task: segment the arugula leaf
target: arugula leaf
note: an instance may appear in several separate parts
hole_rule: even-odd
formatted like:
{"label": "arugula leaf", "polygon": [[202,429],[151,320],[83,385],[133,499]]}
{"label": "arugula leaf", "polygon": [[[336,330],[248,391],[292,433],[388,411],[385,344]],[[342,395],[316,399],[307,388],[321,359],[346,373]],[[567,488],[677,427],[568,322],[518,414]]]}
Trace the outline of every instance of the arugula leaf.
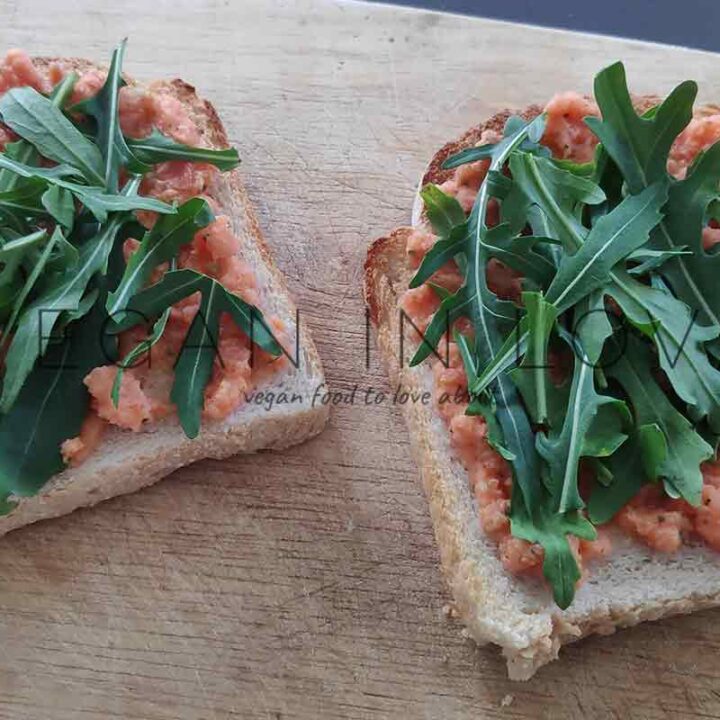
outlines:
{"label": "arugula leaf", "polygon": [[[643,468],[646,476],[652,480],[656,480],[662,473],[662,467],[666,460],[668,455],[668,444],[661,427],[656,423],[641,425],[638,429],[638,437],[640,445],[640,454],[643,464]],[[674,487],[669,484],[668,493],[673,497],[679,497]]]}
{"label": "arugula leaf", "polygon": [[617,62],[601,71],[595,78],[594,87],[595,98],[602,114],[602,119],[590,117],[584,121],[602,143],[603,147],[620,169],[631,193],[636,194],[657,181],[665,179],[667,158],[673,141],[692,119],[692,108],[697,92],[697,85],[691,81],[682,82],[649,117],[641,117],[635,112],[627,86],[624,64]]}
{"label": "arugula leaf", "polygon": [[415,275],[410,279],[409,288],[418,288],[426,282],[447,263],[463,252],[467,242],[468,231],[467,224],[463,223],[453,229],[447,237],[439,239],[425,255]]}
{"label": "arugula leaf", "polygon": [[218,351],[220,314],[224,306],[224,291],[220,283],[212,282],[203,294],[199,309],[192,322],[175,367],[175,379],[171,393],[171,400],[176,405],[180,422],[188,438],[194,438],[199,434],[205,388],[212,374],[215,355]]}
{"label": "arugula leaf", "polygon": [[527,350],[529,334],[529,324],[527,316],[523,316],[506,338],[491,361],[482,370],[468,388],[473,393],[481,393],[500,376],[521,360]]}
{"label": "arugula leaf", "polygon": [[[539,452],[549,466],[552,496],[557,499],[556,511],[560,513],[585,507],[578,490],[577,479],[579,464],[583,451],[587,449],[584,439],[601,407],[610,404],[623,411],[624,403],[611,396],[599,395],[595,388],[594,361],[586,350],[583,342],[589,327],[585,324],[576,337],[570,337],[566,332],[561,332],[561,336],[573,347],[575,353],[573,376],[567,408],[563,425],[559,431],[551,431],[547,436],[541,433],[536,435],[536,444]],[[624,435],[619,444],[625,439]]]}
{"label": "arugula leaf", "polygon": [[600,468],[607,468],[612,479],[609,485],[596,484],[588,500],[587,509],[588,517],[593,524],[598,525],[610,522],[624,506],[635,497],[647,480],[643,460],[643,443],[640,438],[645,431],[642,425],[627,440],[606,462],[606,466],[600,463]]}
{"label": "arugula leaf", "polygon": [[[96,274],[105,272],[110,254],[119,231],[128,220],[127,216],[120,214],[113,216],[109,223],[101,228],[97,235],[86,241],[79,250],[78,267],[68,267],[64,273],[40,292],[35,300],[23,310],[6,356],[6,367],[2,382],[2,392],[0,396],[0,413],[7,413],[15,402],[38,357],[45,353],[54,327],[63,313],[77,311],[89,282]],[[139,183],[139,177],[127,184],[123,192],[129,195],[135,192]]]}
{"label": "arugula leaf", "polygon": [[190,146],[179,143],[161,133],[156,128],[148,137],[137,139],[129,138],[125,139],[127,146],[134,157],[143,163],[154,164],[170,161],[186,161],[211,164],[223,171],[229,171],[234,169],[241,163],[236,148],[228,148],[219,150]]}
{"label": "arugula leaf", "polygon": [[676,249],[664,250],[654,250],[644,247],[637,250],[630,254],[626,259],[630,261],[638,261],[638,265],[627,268],[629,273],[637,276],[644,275],[659,268],[665,263],[672,258],[684,255],[692,255],[692,251],[684,246]]}
{"label": "arugula leaf", "polygon": [[27,232],[29,224],[39,216],[46,212],[42,202],[42,198],[45,185],[40,181],[26,181],[19,185],[15,185],[12,189],[0,192],[0,223],[12,228],[21,234]]}
{"label": "arugula leaf", "polygon": [[17,295],[13,304],[12,312],[9,318],[3,325],[3,335],[0,341],[0,354],[7,346],[7,342],[12,338],[12,334],[19,315],[26,300],[39,278],[49,260],[54,247],[64,239],[62,232],[57,226],[39,257],[21,290]]}
{"label": "arugula leaf", "polygon": [[0,168],[22,178],[37,180],[53,181],[57,183],[64,178],[69,177],[81,178],[80,172],[71,166],[62,164],[47,168],[39,167],[26,164],[22,161],[14,158],[8,153],[0,154]]}
{"label": "arugula leaf", "polygon": [[548,344],[551,332],[557,317],[557,309],[544,299],[541,293],[531,292],[524,292],[522,296],[523,304],[527,311],[528,337],[528,349],[520,366],[511,372],[510,376],[520,391],[533,421],[540,424],[548,421],[548,402],[547,398],[549,381],[548,376]]}
{"label": "arugula leaf", "polygon": [[698,321],[720,328],[720,284],[717,280],[720,272],[720,255],[705,250],[702,243],[702,231],[706,224],[706,216],[709,206],[720,194],[720,143],[716,143],[695,162],[684,180],[671,185],[665,219],[662,227],[653,236],[653,246],[660,250],[677,252],[685,248],[692,252],[669,259],[663,266],[661,272],[669,280],[676,296],[690,306],[699,310]]}
{"label": "arugula leaf", "polygon": [[43,181],[35,179],[27,182],[21,187],[0,192],[0,213],[3,217],[12,216],[22,216],[27,217],[43,212],[43,207],[40,201],[43,192],[45,191],[46,185]]}
{"label": "arugula leaf", "polygon": [[[638,117],[633,108],[622,64],[616,63],[600,73],[596,79],[596,97],[604,120],[590,119],[586,121],[620,169],[631,192],[636,193],[655,181],[666,177],[667,158],[674,139],[690,122],[697,89],[696,84],[688,81],[679,85],[650,117]],[[706,222],[705,212],[717,195],[720,178],[720,148],[716,145],[701,155],[682,182],[671,184],[666,216],[653,235],[652,244],[656,249],[675,250],[688,246],[694,253],[690,256],[681,256],[668,262],[663,271],[668,277],[678,298],[700,311],[698,319],[720,329],[720,297],[717,281],[717,257],[704,252],[701,243],[701,234]]]}
{"label": "arugula leaf", "polygon": [[599,361],[606,341],[612,334],[614,329],[604,304],[604,292],[599,289],[589,294],[584,300],[577,304],[574,314],[572,331],[575,337],[580,337],[583,345],[584,351],[593,365],[599,370]]}
{"label": "arugula leaf", "polygon": [[[547,234],[537,230],[538,224],[533,222],[532,214],[535,207],[531,202],[518,183],[505,175],[500,174],[510,185],[503,195],[500,207],[500,224],[508,224],[513,234],[521,233],[529,225],[534,233],[537,237],[543,237]],[[554,253],[548,252],[549,260],[553,259]]]}
{"label": "arugula leaf", "polygon": [[595,540],[598,534],[592,524],[578,512],[558,513],[544,505],[537,509],[532,519],[523,511],[514,511],[511,517],[511,530],[513,535],[531,542],[539,543],[544,549],[543,573],[552,590],[554,600],[561,609],[567,609],[574,599],[576,583],[581,579],[581,573],[566,537],[571,534],[587,540]]}
{"label": "arugula leaf", "polygon": [[[488,231],[485,221],[490,195],[490,185],[486,182],[480,187],[473,209],[467,222],[452,229],[451,234],[463,238],[462,247],[458,246],[458,254],[462,254],[465,277],[464,283],[458,292],[442,301],[439,309],[432,319],[421,344],[411,361],[411,365],[418,364],[430,354],[443,334],[449,330],[449,323],[462,316],[470,318],[475,328],[474,356],[483,364],[489,362],[499,348],[500,338],[498,328],[511,322],[516,314],[513,303],[498,299],[487,287],[485,268],[488,256],[485,241]],[[537,454],[532,439],[532,430],[516,389],[506,377],[499,377],[490,390],[495,406],[497,419],[503,435],[503,445],[513,458],[512,465],[515,479],[527,508],[534,508],[540,490]],[[537,142],[542,134],[545,119],[541,116],[530,123],[515,124],[515,130],[494,147],[489,172],[501,171],[511,152],[526,141]]]}
{"label": "arugula leaf", "polygon": [[42,180],[69,191],[75,196],[91,211],[98,221],[102,223],[106,222],[108,213],[136,210],[145,210],[165,214],[171,214],[177,211],[174,207],[156,199],[135,194],[129,195],[125,193],[117,194],[107,194],[100,188],[92,187],[65,180],[65,177],[77,175],[76,171],[71,167],[60,165],[53,168],[42,168],[23,165],[0,154],[0,166],[24,178]]}
{"label": "arugula leaf", "polygon": [[589,293],[607,283],[615,266],[623,259],[646,243],[650,232],[658,223],[662,217],[660,209],[667,199],[667,186],[659,182],[636,195],[628,197],[609,213],[598,220],[577,252],[562,259],[556,276],[547,292],[547,300],[556,306],[560,312],[574,305]]}
{"label": "arugula leaf", "polygon": [[629,398],[637,427],[657,426],[665,438],[665,452],[659,452],[655,446],[656,440],[639,444],[645,469],[657,468],[657,474],[650,479],[662,478],[666,488],[673,497],[679,495],[696,507],[700,502],[703,481],[700,464],[713,456],[713,449],[694,429],[691,423],[674,407],[651,374],[652,357],[648,346],[633,336],[628,336],[626,348],[621,347],[617,339],[610,340],[619,359],[605,371],[620,383]]}
{"label": "arugula leaf", "polygon": [[7,270],[7,266],[20,262],[26,253],[40,243],[47,236],[47,231],[43,229],[39,229],[34,232],[24,236],[17,237],[0,245],[0,262],[4,263]]}
{"label": "arugula leaf", "polygon": [[56,85],[50,93],[49,98],[54,106],[62,110],[70,98],[73,92],[79,77],[78,73],[72,71],[65,75]]}
{"label": "arugula leaf", "polygon": [[175,378],[170,398],[176,404],[181,425],[189,438],[195,438],[199,432],[203,401],[203,393],[211,374],[214,357],[217,352],[219,317],[222,312],[228,312],[240,329],[244,331],[255,344],[272,355],[279,356],[282,350],[260,311],[228,291],[217,281],[210,277],[189,269],[167,272],[160,281],[133,296],[126,308],[126,317],[115,325],[115,331],[119,332],[139,324],[143,319],[158,316],[170,306],[199,291],[202,296],[200,307],[188,332],[175,368]]}
{"label": "arugula leaf", "polygon": [[550,160],[524,153],[517,152],[510,155],[509,164],[513,179],[532,202],[541,208],[552,231],[550,236],[555,237],[560,241],[567,252],[575,252],[581,246],[587,232],[575,215],[575,209],[579,202],[592,205],[605,201],[605,195],[601,188],[589,179],[578,176],[558,166]]}
{"label": "arugula leaf", "polygon": [[147,231],[138,248],[131,256],[119,285],[116,290],[108,295],[107,308],[108,314],[118,322],[122,319],[124,309],[130,298],[144,286],[157,266],[175,257],[182,246],[192,241],[195,234],[214,220],[214,216],[207,202],[201,198],[192,198],[179,207],[176,214],[163,216],[159,218],[151,230]]}
{"label": "arugula leaf", "polygon": [[537,251],[536,247],[546,243],[554,243],[553,239],[524,235],[514,236],[510,226],[504,222],[488,230],[483,240],[483,246],[490,258],[494,258],[520,273],[526,278],[533,281],[541,288],[545,288],[550,285],[556,270],[555,265],[544,255]]}
{"label": "arugula leaf", "polygon": [[[513,143],[513,147],[518,147],[525,152],[531,153],[544,157],[550,156],[549,149],[539,144],[543,134],[545,125],[545,118],[543,113],[527,123],[521,116],[510,116],[506,122],[503,131],[503,139],[499,142],[465,149],[447,158],[442,165],[442,169],[450,169],[483,159],[492,159],[504,152],[509,142]],[[525,133],[524,137],[519,144],[514,144],[514,139],[518,133]]]}
{"label": "arugula leaf", "polygon": [[17,329],[8,350],[0,400],[0,412],[7,413],[18,398],[20,391],[39,355],[45,354],[54,326],[63,312],[76,310],[91,278],[106,265],[116,235],[122,221],[115,221],[106,227],[94,243],[87,243],[80,251],[79,267],[75,270],[70,270],[53,285],[40,294],[23,312],[18,322]]}
{"label": "arugula leaf", "polygon": [[82,134],[53,103],[31,87],[22,87],[9,90],[0,100],[0,116],[5,124],[21,137],[30,142],[44,157],[77,169],[91,185],[104,186],[104,174],[102,158],[97,147],[85,138]]}
{"label": "arugula leaf", "polygon": [[[566,251],[572,254],[560,262],[566,268],[559,280],[555,277],[555,287],[548,291],[548,298],[562,312],[573,303],[563,304],[577,287],[581,297],[574,298],[575,303],[586,294],[573,278],[573,273],[590,274],[596,263],[600,266],[595,282],[602,285],[602,270],[611,271],[608,261],[613,259],[612,242],[632,238],[633,220],[642,228],[643,204],[619,206],[613,220],[605,219],[597,230],[594,226],[589,233],[575,217],[575,208],[578,203],[598,204],[605,197],[601,189],[592,182],[558,166],[547,160],[516,152],[510,156],[510,166],[514,180],[542,213],[544,229],[553,237],[561,241]],[[478,394],[523,355],[527,347],[527,324],[524,318],[507,337],[500,350],[482,371],[470,389]],[[650,191],[647,199],[652,198],[650,208],[658,200]],[[582,251],[587,240],[591,243],[589,251]],[[588,292],[592,292],[596,286],[588,286]],[[573,255],[580,255],[573,264]],[[603,233],[609,233],[610,243]],[[638,209],[640,217],[634,214]]]}
{"label": "arugula leaf", "polygon": [[[660,219],[659,210],[666,196],[666,187],[660,183],[637,196],[630,196],[607,215],[598,220],[587,236],[571,215],[561,209],[559,200],[554,197],[555,190],[541,179],[535,187],[546,187],[542,192],[531,190],[543,210],[556,216],[555,228],[563,224],[558,218],[565,218],[565,243],[576,249],[574,254],[564,256],[546,296],[547,301],[556,306],[558,312],[563,312],[614,277],[614,267],[623,258],[647,241],[648,234]],[[523,320],[508,337],[493,361],[484,368],[471,388],[471,392],[480,392],[502,372],[507,369],[524,353],[527,346],[527,323]],[[524,160],[515,162],[515,169],[528,164]],[[530,158],[530,168],[538,159]]]}
{"label": "arugula leaf", "polygon": [[130,195],[121,194],[113,195],[95,191],[91,189],[62,181],[54,181],[57,185],[68,190],[80,200],[100,223],[106,223],[109,213],[115,213],[142,210],[153,212],[164,215],[172,215],[177,211],[173,206],[154,198],[142,196],[136,194]]}
{"label": "arugula leaf", "polygon": [[444,287],[435,283],[429,281],[427,284],[433,290],[436,295],[441,301],[444,300],[452,295],[451,291]]}
{"label": "arugula leaf", "polygon": [[629,410],[625,404],[620,402],[610,402],[600,406],[583,440],[581,456],[585,458],[604,458],[612,456],[628,439],[627,429],[632,424]]}
{"label": "arugula leaf", "polygon": [[112,193],[117,192],[121,166],[126,166],[134,173],[147,173],[151,168],[139,161],[128,146],[120,128],[119,117],[119,90],[126,85],[121,73],[127,42],[126,37],[114,51],[105,82],[95,95],[77,104],[72,110],[92,117],[96,122],[96,141],[102,154],[104,165],[104,187]]}
{"label": "arugula leaf", "polygon": [[433,184],[428,184],[419,192],[423,203],[424,209],[434,233],[440,237],[447,237],[455,226],[464,224],[466,220],[465,212],[457,200],[452,196],[445,193],[437,186]]}
{"label": "arugula leaf", "polygon": [[72,195],[68,190],[55,185],[51,185],[41,194],[41,204],[48,214],[67,230],[71,230],[74,224],[75,208]]}
{"label": "arugula leaf", "polygon": [[[10,143],[5,146],[4,155],[21,163],[27,165],[37,165],[40,157],[33,145],[23,139]],[[14,191],[20,180],[19,176],[0,166],[0,191],[4,193]]]}
{"label": "arugula leaf", "polygon": [[85,321],[68,328],[66,338],[55,341],[42,361],[37,364],[27,378],[12,409],[0,417],[0,502],[4,501],[3,511],[12,510],[12,504],[7,501],[10,496],[27,496],[35,494],[51,476],[62,470],[64,465],[60,452],[61,442],[78,434],[86,415],[89,404],[89,395],[81,380],[90,370],[108,361],[112,349],[100,345],[104,317],[100,307],[96,306]]}
{"label": "arugula leaf", "polygon": [[[472,397],[465,414],[472,416],[482,416],[486,423],[486,436],[489,443],[502,457],[509,461],[513,461],[514,455],[503,445],[503,433],[496,417],[496,405],[491,395],[485,394]],[[474,378],[476,374],[476,368],[472,350],[466,337],[454,329],[453,337],[459,349],[467,377]]]}
{"label": "arugula leaf", "polygon": [[[35,165],[39,164],[40,156],[35,147],[28,141],[22,139],[5,145],[5,154],[13,159],[25,164]],[[79,76],[74,72],[70,72],[54,88],[50,96],[51,103],[61,109],[71,94]],[[18,183],[19,178],[4,168],[0,170],[0,189],[5,192],[13,190]]]}
{"label": "arugula leaf", "polygon": [[[5,146],[5,153],[11,157],[22,162],[37,165],[40,160],[40,156],[35,147],[26,140],[21,139]],[[78,78],[77,73],[71,72],[66,75],[53,89],[49,96],[50,102],[61,110],[72,93]],[[0,170],[0,186],[5,190],[10,190],[15,186],[17,178],[10,176],[5,170]]]}
{"label": "arugula leaf", "polygon": [[485,145],[467,148],[460,151],[447,158],[442,164],[442,169],[453,169],[462,165],[485,159],[491,158],[495,149],[495,144],[483,144]]}
{"label": "arugula leaf", "polygon": [[642,284],[625,272],[617,271],[615,275],[615,282],[607,288],[608,294],[617,302],[628,319],[655,343],[661,366],[670,380],[676,393],[699,413],[700,417],[709,416],[713,427],[720,427],[720,372],[710,362],[704,344],[718,336],[720,329],[697,325],[696,317],[685,304],[664,290]]}

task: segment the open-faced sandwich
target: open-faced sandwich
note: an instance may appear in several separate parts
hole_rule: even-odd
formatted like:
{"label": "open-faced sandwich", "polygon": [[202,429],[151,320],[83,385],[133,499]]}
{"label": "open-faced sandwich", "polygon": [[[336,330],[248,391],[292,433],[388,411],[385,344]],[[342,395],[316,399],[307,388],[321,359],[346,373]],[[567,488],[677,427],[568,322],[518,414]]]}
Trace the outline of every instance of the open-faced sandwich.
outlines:
{"label": "open-faced sandwich", "polygon": [[[21,51],[10,51],[0,66],[0,351],[2,362],[0,401],[0,535],[22,525],[135,490],[197,459],[292,445],[320,431],[327,417],[324,406],[311,407],[312,389],[323,382],[321,366],[310,337],[298,328],[296,311],[265,244],[237,171],[238,159],[212,106],[181,80],[140,86],[121,74],[125,42],[105,70],[81,59],[30,58]],[[247,401],[256,388],[279,399],[270,406]]]}
{"label": "open-faced sandwich", "polygon": [[[720,108],[693,109],[697,88],[693,82],[682,83],[664,100],[629,95],[623,66],[618,62],[596,75],[593,99],[570,93],[558,94],[546,106],[499,114],[438,151],[423,178],[411,224],[373,243],[366,264],[366,296],[392,380],[403,386],[432,393],[433,403],[407,405],[407,418],[428,495],[443,566],[461,616],[475,640],[501,645],[512,677],[524,680],[557,655],[560,646],[583,636],[720,603],[720,468],[716,456],[720,421],[720,209]],[[415,350],[406,363],[404,348]]]}

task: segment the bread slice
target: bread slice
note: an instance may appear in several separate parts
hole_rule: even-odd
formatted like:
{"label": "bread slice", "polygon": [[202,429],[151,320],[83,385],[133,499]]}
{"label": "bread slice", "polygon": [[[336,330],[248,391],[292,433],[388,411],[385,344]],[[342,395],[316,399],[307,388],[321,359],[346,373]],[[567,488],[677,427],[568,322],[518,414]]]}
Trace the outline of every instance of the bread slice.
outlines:
{"label": "bread slice", "polygon": [[[579,589],[571,607],[561,612],[542,582],[532,578],[520,578],[507,572],[501,563],[496,543],[483,534],[466,472],[451,449],[447,427],[431,404],[407,403],[403,408],[429,503],[444,572],[459,614],[477,643],[494,643],[502,647],[511,680],[528,680],[540,666],[556,658],[562,645],[592,634],[610,634],[618,628],[681,613],[686,613],[720,604],[720,554],[701,545],[687,546],[674,555],[660,555],[617,532],[613,538],[614,550],[608,562],[589,565],[592,573]],[[431,392],[434,380],[428,363],[411,369],[399,359],[400,327],[399,302],[412,274],[404,252],[410,227],[402,227],[372,243],[365,265],[365,294],[377,335],[380,351],[394,386],[401,385],[407,390]],[[442,148],[434,157],[422,179],[421,186],[429,182],[440,183],[447,179],[450,173],[441,169],[442,162],[453,153],[477,143],[485,129],[501,130],[511,112],[504,111]],[[419,338],[406,322],[405,347],[416,347]],[[423,221],[422,200],[418,197],[413,212],[413,224]],[[637,98],[636,105],[640,112],[656,102],[654,98]],[[533,106],[520,113],[526,120],[537,115],[541,108]],[[707,108],[699,113],[717,112],[717,108]]]}
{"label": "bread slice", "polygon": [[[308,332],[301,325],[299,366],[296,370],[292,364],[272,377],[260,388],[265,392],[296,394],[302,397],[302,402],[275,404],[270,411],[259,405],[245,403],[223,422],[203,422],[200,435],[192,441],[185,436],[176,419],[166,420],[147,427],[143,432],[135,433],[117,428],[108,429],[101,444],[80,467],[68,469],[54,477],[36,496],[15,499],[18,505],[8,514],[0,518],[0,535],[38,520],[59,516],[115,496],[132,492],[151,484],[180,467],[204,458],[223,458],[234,454],[269,449],[282,449],[298,443],[320,432],[326,423],[329,411],[324,406],[312,407],[313,392],[324,380],[320,359]],[[294,338],[296,311],[282,276],[275,264],[263,237],[238,170],[219,176],[222,209],[231,217],[236,233],[242,242],[242,257],[254,268],[260,290],[260,306],[265,312],[279,316],[289,328],[289,335]],[[188,108],[208,147],[223,148],[229,146],[226,133],[212,105],[199,97],[192,86],[180,80],[155,83],[147,87],[172,94]],[[40,68],[56,61],[81,73],[96,67],[84,59],[40,58],[35,62]]]}

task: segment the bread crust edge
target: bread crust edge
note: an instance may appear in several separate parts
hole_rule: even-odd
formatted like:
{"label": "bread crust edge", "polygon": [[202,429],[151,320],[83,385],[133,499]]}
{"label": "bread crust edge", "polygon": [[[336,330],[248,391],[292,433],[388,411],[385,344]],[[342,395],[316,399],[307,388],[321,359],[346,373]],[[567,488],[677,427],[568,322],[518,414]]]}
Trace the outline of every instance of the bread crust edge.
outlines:
{"label": "bread crust edge", "polygon": [[[649,602],[624,608],[621,612],[602,605],[588,614],[572,616],[559,611],[533,619],[507,610],[496,588],[497,576],[481,576],[474,565],[463,525],[458,519],[460,512],[444,478],[445,472],[426,436],[429,419],[420,415],[432,415],[434,407],[417,405],[404,411],[429,504],[444,576],[452,594],[458,614],[473,639],[480,644],[491,642],[501,646],[507,663],[509,677],[513,680],[529,680],[540,667],[557,658],[562,646],[593,634],[608,635],[622,628],[675,615],[690,613],[720,605],[720,591],[701,595],[692,595],[667,602]],[[369,248],[364,269],[364,295],[377,336],[381,358],[393,383],[403,382],[418,390],[417,375],[401,368],[396,353],[399,328],[393,317],[398,315],[400,298],[410,276],[404,254],[406,238],[412,228],[425,220],[419,190],[428,183],[440,184],[449,178],[451,172],[442,169],[442,163],[453,154],[478,143],[485,130],[501,130],[510,115],[518,114],[528,121],[542,112],[539,105],[531,105],[520,111],[503,110],[446,144],[435,153],[420,181],[412,212],[411,226],[398,228],[388,235],[375,240]],[[643,113],[658,102],[657,96],[633,97],[636,112]],[[696,111],[696,117],[719,112],[718,106],[706,105]],[[519,622],[524,629],[519,638],[511,626]]]}
{"label": "bread crust edge", "polygon": [[[319,404],[308,407],[304,405],[299,411],[257,414],[245,418],[242,408],[231,416],[231,421],[204,423],[198,438],[189,441],[175,419],[160,423],[163,433],[161,445],[151,453],[144,449],[119,463],[107,455],[124,450],[122,436],[107,448],[102,444],[86,462],[75,468],[69,468],[55,476],[34,496],[16,498],[13,510],[0,518],[0,536],[34,522],[64,515],[82,507],[88,507],[116,496],[131,493],[155,483],[179,468],[206,458],[219,459],[242,453],[250,453],[262,450],[281,450],[302,442],[321,432],[329,419],[329,407]],[[285,278],[277,266],[262,232],[239,171],[236,169],[223,175],[235,208],[240,208],[246,228],[270,277],[273,290],[282,296],[289,313],[295,314],[295,306],[289,294]],[[212,103],[200,97],[192,85],[180,79],[149,82],[146,88],[170,93],[186,106],[211,147],[223,148],[229,145],[226,131]],[[317,384],[324,383],[324,373],[318,352],[307,328],[302,328],[302,351],[306,368],[300,380]],[[35,66],[46,67],[55,62],[80,73],[105,67],[82,58],[34,57]],[[131,447],[146,433],[128,433],[124,433],[126,446]],[[137,85],[135,81],[125,75],[128,84]]]}

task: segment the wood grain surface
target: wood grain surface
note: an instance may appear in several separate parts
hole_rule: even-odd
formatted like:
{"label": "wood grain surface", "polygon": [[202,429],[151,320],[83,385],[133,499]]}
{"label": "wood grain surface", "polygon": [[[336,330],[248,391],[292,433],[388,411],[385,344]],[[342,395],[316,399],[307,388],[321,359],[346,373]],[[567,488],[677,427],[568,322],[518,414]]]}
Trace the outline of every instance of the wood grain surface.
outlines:
{"label": "wood grain surface", "polygon": [[[0,718],[13,720],[295,718],[574,718],[687,719],[720,717],[720,612],[707,612],[580,643],[526,684],[510,684],[497,649],[475,647],[442,609],[451,600],[443,587],[430,522],[399,411],[390,401],[366,406],[359,395],[355,405],[339,404],[324,435],[295,450],[190,466],[145,492],[14,533],[0,542]],[[142,79],[181,75],[215,103],[243,157],[248,186],[270,243],[315,336],[333,390],[389,390],[374,349],[366,369],[364,312],[360,287],[362,262],[368,241],[406,220],[423,163],[442,142],[503,107],[544,101],[557,89],[589,90],[594,72],[617,57],[626,61],[635,92],[663,92],[687,76],[701,81],[702,100],[720,99],[720,57],[699,52],[380,6],[312,1],[138,0],[110,1],[1,0],[0,46],[20,46],[35,54],[78,55],[104,61],[120,37],[130,36],[127,71]]]}

